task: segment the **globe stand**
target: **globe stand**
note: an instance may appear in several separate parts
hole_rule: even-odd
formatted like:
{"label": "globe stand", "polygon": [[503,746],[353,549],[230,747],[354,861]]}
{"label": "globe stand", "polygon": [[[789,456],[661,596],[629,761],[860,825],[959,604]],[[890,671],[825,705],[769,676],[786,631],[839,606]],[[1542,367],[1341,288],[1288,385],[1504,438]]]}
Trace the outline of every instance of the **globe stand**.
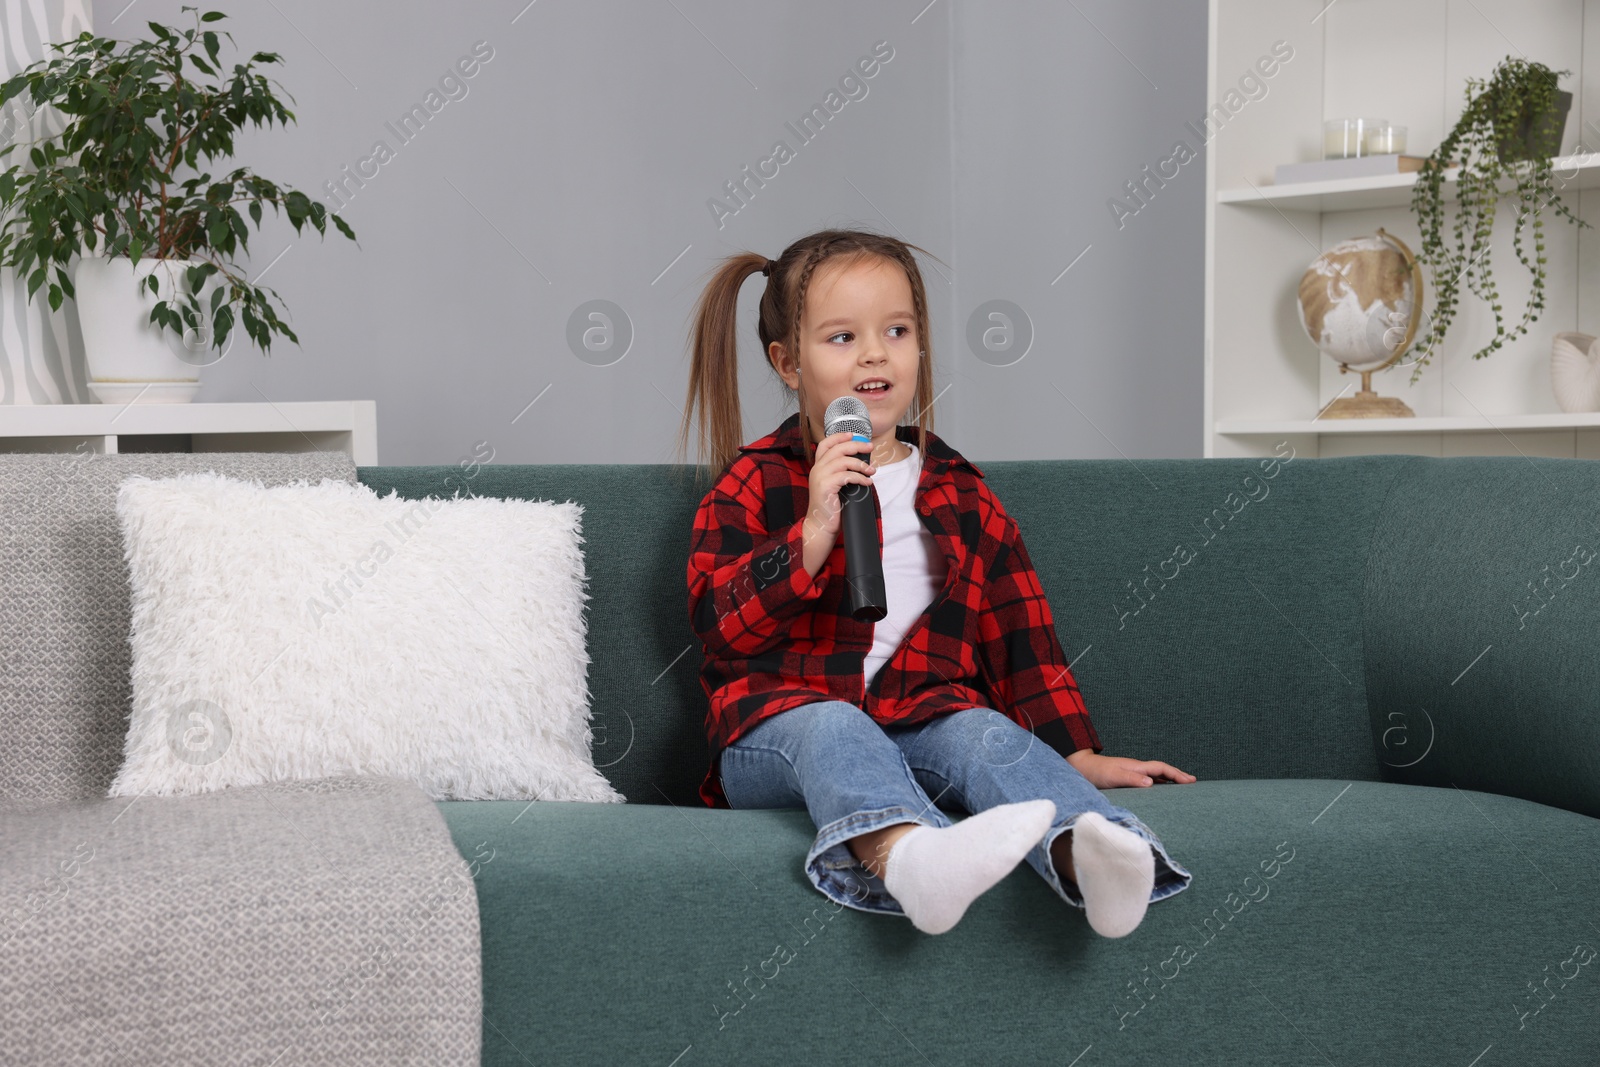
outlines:
{"label": "globe stand", "polygon": [[[1361,388],[1353,396],[1337,398],[1319,413],[1318,418],[1376,418],[1415,417],[1415,412],[1400,398],[1379,396],[1371,387],[1372,370],[1363,370],[1361,374]],[[1340,373],[1347,373],[1349,368],[1341,363]]]}

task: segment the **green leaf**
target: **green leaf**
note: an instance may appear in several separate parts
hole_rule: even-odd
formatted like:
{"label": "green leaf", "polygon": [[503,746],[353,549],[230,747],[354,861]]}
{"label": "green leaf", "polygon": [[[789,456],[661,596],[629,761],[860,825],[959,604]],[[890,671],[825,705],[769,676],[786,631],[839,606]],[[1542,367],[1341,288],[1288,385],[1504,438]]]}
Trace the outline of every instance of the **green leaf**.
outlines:
{"label": "green leaf", "polygon": [[211,11],[204,13],[201,17],[201,22],[206,23],[218,21],[228,17],[220,11]]}
{"label": "green leaf", "polygon": [[62,290],[57,285],[53,284],[49,286],[48,295],[48,300],[52,311],[59,311],[63,300]]}
{"label": "green leaf", "polygon": [[216,347],[221,348],[231,332],[233,324],[233,314],[230,306],[225,305],[215,311],[213,319],[213,342]]}

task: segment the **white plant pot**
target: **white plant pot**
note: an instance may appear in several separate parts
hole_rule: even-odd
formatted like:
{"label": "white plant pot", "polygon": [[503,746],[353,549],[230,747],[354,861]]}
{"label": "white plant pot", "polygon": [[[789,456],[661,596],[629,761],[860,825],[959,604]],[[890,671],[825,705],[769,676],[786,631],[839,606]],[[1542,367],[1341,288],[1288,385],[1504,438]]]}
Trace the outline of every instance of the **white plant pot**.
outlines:
{"label": "white plant pot", "polygon": [[[127,257],[80,257],[73,277],[84,348],[89,392],[100,403],[190,402],[199,389],[200,366],[216,360],[209,347],[209,335],[191,338],[188,345],[183,337],[150,321],[149,314],[159,300],[173,301],[177,293],[188,291],[184,271],[198,262],[141,258],[136,268]],[[158,270],[160,295],[151,294],[143,280]],[[204,309],[217,280],[209,277],[202,291]]]}

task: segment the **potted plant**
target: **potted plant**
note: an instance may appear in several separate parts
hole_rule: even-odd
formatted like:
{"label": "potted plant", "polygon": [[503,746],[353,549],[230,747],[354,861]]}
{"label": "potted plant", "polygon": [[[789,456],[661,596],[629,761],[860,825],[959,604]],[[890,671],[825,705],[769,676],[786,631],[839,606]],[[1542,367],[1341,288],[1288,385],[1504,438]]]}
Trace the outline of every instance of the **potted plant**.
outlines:
{"label": "potted plant", "polygon": [[[212,11],[196,15],[195,27],[179,32],[151,21],[154,39],[120,42],[84,32],[73,41],[49,46],[61,56],[36,62],[0,86],[0,108],[21,95],[33,110],[48,106],[67,118],[61,132],[32,141],[15,139],[0,147],[0,163],[11,151],[25,151],[29,165],[15,163],[0,173],[0,264],[26,277],[28,299],[43,288],[53,310],[69,297],[78,303],[91,390],[102,402],[135,388],[156,393],[147,399],[186,400],[192,396],[209,349],[220,359],[237,324],[267,354],[275,332],[298,344],[298,337],[273,309],[277,291],[252,283],[232,258],[249,247],[245,212],[259,229],[265,204],[286,216],[298,234],[308,222],[324,237],[329,213],[304,193],[269,181],[244,166],[213,178],[207,167],[232,155],[235,133],[245,125],[294,121],[256,65],[282,62],[276,53],[257,52],[224,74],[219,33],[205,27],[227,17]],[[336,214],[331,221],[347,238],[356,239],[350,226]]]}
{"label": "potted plant", "polygon": [[[1421,167],[1411,201],[1422,235],[1420,259],[1432,269],[1436,309],[1424,342],[1415,350],[1418,355],[1411,381],[1415,382],[1453,320],[1461,281],[1492,306],[1497,335],[1472,356],[1481,359],[1524,333],[1543,307],[1545,263],[1541,213],[1546,205],[1581,227],[1590,225],[1572,214],[1554,193],[1550,160],[1559,150],[1572,93],[1557,89],[1557,76],[1570,74],[1516,57],[1506,57],[1487,80],[1468,78],[1466,92],[1467,104],[1456,124]],[[1519,205],[1512,238],[1517,257],[1532,275],[1532,287],[1520,322],[1507,332],[1488,256],[1497,201],[1508,195]],[[1457,208],[1453,245],[1447,245],[1442,235],[1444,171],[1457,159]],[[1531,219],[1535,256],[1530,262],[1522,241],[1522,229]],[[1509,178],[1513,185],[1502,193],[1500,181]]]}

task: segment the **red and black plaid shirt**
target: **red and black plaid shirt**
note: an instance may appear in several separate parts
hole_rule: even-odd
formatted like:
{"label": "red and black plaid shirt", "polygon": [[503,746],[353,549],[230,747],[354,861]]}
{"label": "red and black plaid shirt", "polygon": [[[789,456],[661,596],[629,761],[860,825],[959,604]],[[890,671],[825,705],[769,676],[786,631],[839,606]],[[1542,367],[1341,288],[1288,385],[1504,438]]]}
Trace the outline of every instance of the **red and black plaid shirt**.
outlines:
{"label": "red and black plaid shirt", "polygon": [[[744,446],[697,508],[688,563],[689,616],[703,644],[702,684],[709,699],[706,727],[711,763],[698,795],[711,807],[728,807],[717,771],[721,750],[761,720],[794,707],[823,700],[843,700],[859,707],[880,724],[909,725],[964,708],[993,707],[1065,755],[1084,749],[1103,750],[1055,632],[1049,605],[1015,524],[972,463],[929,432],[914,503],[923,526],[932,533],[949,566],[945,584],[866,688],[863,663],[873,644],[874,623],[850,615],[842,537],[813,579],[803,567],[804,520],[809,502],[809,469],[796,413],[772,433]],[[895,435],[907,443],[917,444],[917,427],[899,426]],[[882,545],[881,513],[875,490],[872,498]]]}

